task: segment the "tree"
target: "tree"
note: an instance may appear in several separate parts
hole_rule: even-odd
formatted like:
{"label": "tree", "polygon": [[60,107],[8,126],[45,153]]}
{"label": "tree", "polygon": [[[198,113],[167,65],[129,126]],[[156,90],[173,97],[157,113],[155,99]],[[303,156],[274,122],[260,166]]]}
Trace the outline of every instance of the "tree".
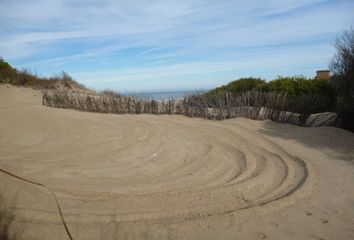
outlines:
{"label": "tree", "polygon": [[337,51],[330,64],[330,69],[334,74],[331,80],[337,91],[337,112],[338,110],[340,124],[346,129],[354,131],[354,31],[352,27],[350,30],[344,32],[336,41],[334,45]]}

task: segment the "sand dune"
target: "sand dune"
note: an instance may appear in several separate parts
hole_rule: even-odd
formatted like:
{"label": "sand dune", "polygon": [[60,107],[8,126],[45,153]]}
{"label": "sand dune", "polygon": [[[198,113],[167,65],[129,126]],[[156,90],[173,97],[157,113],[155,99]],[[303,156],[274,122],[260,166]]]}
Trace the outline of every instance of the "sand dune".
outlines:
{"label": "sand dune", "polygon": [[[59,201],[64,217],[73,239],[354,239],[354,134],[338,129],[328,127],[316,128],[304,128],[264,121],[254,121],[246,119],[236,119],[224,121],[210,121],[179,116],[129,115],[97,114],[41,106],[41,92],[25,88],[18,88],[1,85],[0,90],[0,167],[19,176],[43,184],[53,191]],[[49,191],[42,187],[34,185],[0,172],[0,206],[4,220],[0,222],[7,222],[9,234],[17,239],[69,239],[61,222],[53,197]]]}

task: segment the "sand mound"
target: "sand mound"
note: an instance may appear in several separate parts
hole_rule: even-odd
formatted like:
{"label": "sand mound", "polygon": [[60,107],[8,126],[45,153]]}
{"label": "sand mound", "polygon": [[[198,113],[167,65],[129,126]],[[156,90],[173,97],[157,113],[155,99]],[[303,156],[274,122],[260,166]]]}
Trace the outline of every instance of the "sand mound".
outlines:
{"label": "sand mound", "polygon": [[[67,110],[47,108],[40,105],[40,96],[32,90],[0,86],[1,123],[0,158],[1,167],[18,175],[46,185],[55,193],[63,210],[63,214],[74,239],[159,238],[193,236],[187,225],[202,226],[206,219],[209,224],[216,219],[248,211],[257,215],[262,208],[267,209],[263,214],[269,214],[276,209],[280,209],[297,204],[310,195],[316,183],[316,170],[311,160],[293,152],[255,129],[260,123],[247,120],[237,120],[218,122],[187,118],[180,116],[118,115],[84,113]],[[4,174],[0,175],[3,206],[14,209],[13,225],[16,233],[25,239],[30,239],[34,236],[38,239],[62,239],[66,236],[60,221],[52,196],[44,189]]]}

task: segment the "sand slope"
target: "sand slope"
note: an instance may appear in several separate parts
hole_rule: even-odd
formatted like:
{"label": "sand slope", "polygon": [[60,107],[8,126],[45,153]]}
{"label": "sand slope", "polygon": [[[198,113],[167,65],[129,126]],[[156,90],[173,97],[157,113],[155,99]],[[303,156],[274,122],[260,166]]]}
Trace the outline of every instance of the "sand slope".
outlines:
{"label": "sand slope", "polygon": [[[60,202],[65,220],[74,239],[354,239],[354,134],[338,129],[326,127],[309,129],[265,121],[254,121],[246,119],[236,119],[219,122],[188,118],[181,116],[119,115],[86,113],[41,106],[41,92],[25,88],[18,88],[1,85],[0,90],[0,167],[20,176],[46,185],[54,192]],[[8,222],[10,234],[16,234],[17,239],[68,239],[58,214],[54,199],[46,189],[25,182],[0,172],[0,207]]]}

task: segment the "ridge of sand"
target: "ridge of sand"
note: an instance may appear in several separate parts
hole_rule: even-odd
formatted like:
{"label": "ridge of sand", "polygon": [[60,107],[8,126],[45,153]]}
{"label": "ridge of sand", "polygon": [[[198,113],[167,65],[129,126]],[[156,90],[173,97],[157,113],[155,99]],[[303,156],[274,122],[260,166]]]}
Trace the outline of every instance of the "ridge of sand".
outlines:
{"label": "ridge of sand", "polygon": [[[330,239],[335,235],[343,239],[351,239],[354,235],[354,187],[354,167],[352,163],[354,154],[354,134],[342,130],[327,127],[315,129],[303,128],[266,121],[254,121],[246,119],[237,119],[217,122],[180,116],[120,115],[87,113],[41,106],[41,96],[40,91],[1,85],[0,92],[0,165],[9,171],[48,186],[57,196],[67,223],[74,239],[230,239],[238,238],[253,239],[267,237],[274,239]],[[47,191],[0,174],[1,208],[14,211],[10,229],[21,239],[62,239],[66,237],[53,200]],[[309,216],[333,211],[331,215],[317,221]],[[278,226],[293,220],[295,225]],[[304,230],[304,224],[310,229]],[[292,214],[291,220],[286,216]],[[324,223],[329,220],[332,225]]]}

